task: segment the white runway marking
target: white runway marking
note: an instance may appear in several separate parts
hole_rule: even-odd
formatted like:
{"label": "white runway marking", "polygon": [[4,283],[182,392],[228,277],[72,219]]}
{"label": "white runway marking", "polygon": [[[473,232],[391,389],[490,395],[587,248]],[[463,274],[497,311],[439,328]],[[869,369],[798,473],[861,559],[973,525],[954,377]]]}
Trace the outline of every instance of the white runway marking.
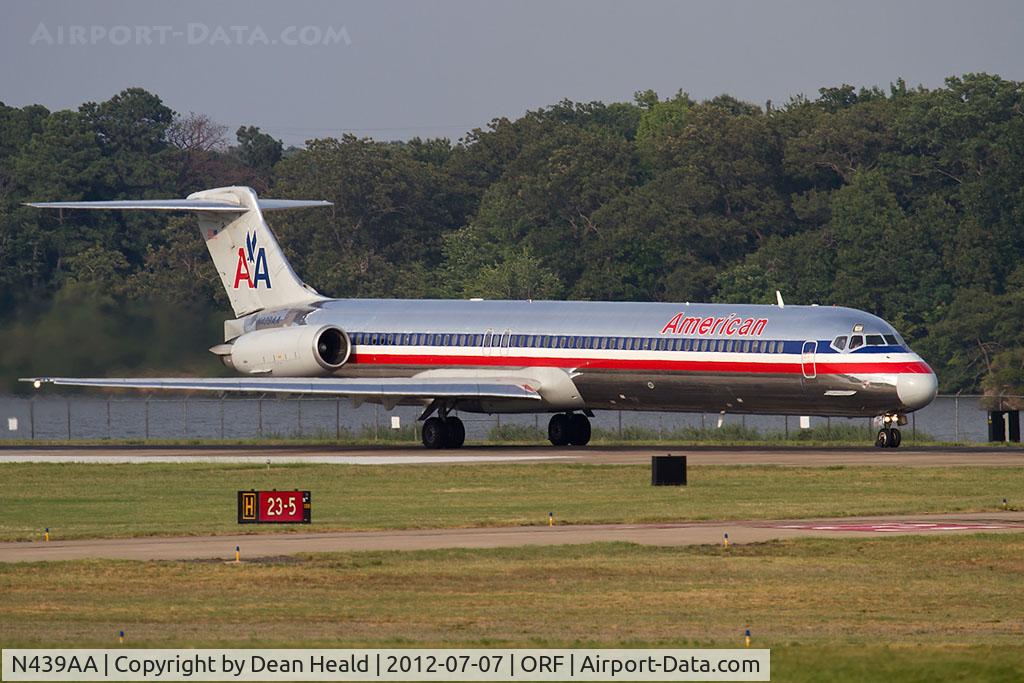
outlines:
{"label": "white runway marking", "polygon": [[414,456],[356,456],[334,455],[284,455],[276,454],[271,457],[264,456],[214,455],[129,455],[107,454],[101,455],[46,453],[18,453],[10,455],[0,453],[0,463],[72,463],[95,464],[154,464],[158,463],[215,464],[240,464],[265,465],[269,459],[273,465],[300,464],[394,465],[419,464],[496,463],[507,463],[542,460],[574,460],[577,456]]}

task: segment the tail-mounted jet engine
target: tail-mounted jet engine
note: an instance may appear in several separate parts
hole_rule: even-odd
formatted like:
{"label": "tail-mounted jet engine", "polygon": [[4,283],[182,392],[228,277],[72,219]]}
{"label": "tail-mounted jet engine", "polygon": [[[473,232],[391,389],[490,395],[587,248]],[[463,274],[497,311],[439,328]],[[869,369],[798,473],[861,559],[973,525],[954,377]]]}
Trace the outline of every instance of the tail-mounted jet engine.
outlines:
{"label": "tail-mounted jet engine", "polygon": [[299,326],[257,330],[243,334],[230,343],[213,347],[211,351],[220,356],[225,364],[242,373],[253,374],[293,376],[322,376],[340,368],[349,358],[351,351],[351,342],[346,332],[334,326]]}

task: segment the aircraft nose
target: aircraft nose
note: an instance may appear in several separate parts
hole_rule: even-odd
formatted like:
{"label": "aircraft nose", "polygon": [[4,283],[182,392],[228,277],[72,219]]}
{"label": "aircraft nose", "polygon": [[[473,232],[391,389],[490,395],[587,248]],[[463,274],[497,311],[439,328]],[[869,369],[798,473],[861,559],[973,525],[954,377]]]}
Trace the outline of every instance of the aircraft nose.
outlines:
{"label": "aircraft nose", "polygon": [[925,407],[933,401],[937,394],[938,383],[936,375],[931,371],[926,374],[900,374],[897,379],[896,389],[899,400],[910,410],[915,410]]}

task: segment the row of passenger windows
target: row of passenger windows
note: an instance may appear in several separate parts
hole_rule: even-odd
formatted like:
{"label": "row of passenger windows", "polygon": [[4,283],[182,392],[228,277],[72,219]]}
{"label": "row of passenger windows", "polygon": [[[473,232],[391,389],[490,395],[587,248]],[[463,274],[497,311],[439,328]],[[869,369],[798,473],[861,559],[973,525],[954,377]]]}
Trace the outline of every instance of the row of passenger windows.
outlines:
{"label": "row of passenger windows", "polygon": [[586,336],[502,334],[492,333],[482,334],[404,333],[353,333],[351,337],[354,345],[445,346],[468,347],[498,347],[621,350],[692,351],[738,352],[747,353],[784,353],[784,341],[671,338],[597,337]]}
{"label": "row of passenger windows", "polygon": [[899,346],[901,341],[894,335],[890,335],[869,334],[863,335],[839,336],[833,340],[832,345],[835,349],[842,351],[847,349],[847,343],[851,351],[864,346]]}

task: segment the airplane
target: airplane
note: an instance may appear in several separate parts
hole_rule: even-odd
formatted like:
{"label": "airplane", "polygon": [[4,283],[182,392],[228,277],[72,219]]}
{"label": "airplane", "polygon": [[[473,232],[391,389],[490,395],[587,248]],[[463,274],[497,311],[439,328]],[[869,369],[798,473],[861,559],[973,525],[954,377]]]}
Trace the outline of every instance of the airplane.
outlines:
{"label": "airplane", "polygon": [[456,413],[551,413],[547,435],[554,446],[586,446],[595,410],[633,410],[855,417],[872,417],[880,427],[874,445],[898,448],[908,413],[926,407],[937,394],[937,376],[890,324],[871,314],[846,307],[786,305],[779,293],[776,305],[562,301],[333,299],[323,296],[296,276],[262,214],[269,211],[330,206],[326,201],[261,199],[248,187],[222,187],[194,193],[183,199],[156,200],[35,202],[29,206],[52,209],[189,211],[194,214],[236,316],[224,322],[224,341],[209,349],[241,376],[229,378],[23,378],[38,388],[44,384],[91,387],[340,396],[361,402],[422,406],[421,442],[428,448],[459,448],[465,441],[465,427]]}

